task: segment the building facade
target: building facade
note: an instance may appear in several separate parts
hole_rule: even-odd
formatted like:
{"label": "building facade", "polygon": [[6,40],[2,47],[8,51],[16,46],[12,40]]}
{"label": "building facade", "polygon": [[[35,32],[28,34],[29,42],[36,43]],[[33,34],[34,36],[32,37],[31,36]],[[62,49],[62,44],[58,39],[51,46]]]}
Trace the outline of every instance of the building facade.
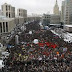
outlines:
{"label": "building facade", "polygon": [[35,21],[40,20],[40,17],[36,16],[32,17],[34,16],[28,17],[27,16],[27,10],[23,9],[18,9],[17,12],[17,16],[15,16],[15,7],[13,7],[10,5],[6,3],[1,6],[0,15],[0,34],[9,33],[10,32],[16,28],[16,26],[22,26],[23,24],[27,22],[27,23]]}
{"label": "building facade", "polygon": [[72,0],[65,0],[65,6],[64,19],[64,23],[67,24],[72,24]]}
{"label": "building facade", "polygon": [[53,13],[57,15],[59,15],[59,7],[57,1],[57,0],[56,1],[56,3],[54,7]]}
{"label": "building facade", "polygon": [[15,27],[15,23],[14,18],[12,18],[0,17],[0,34],[4,33],[8,33],[12,31]]}
{"label": "building facade", "polygon": [[61,22],[64,22],[64,18],[65,6],[65,1],[62,1],[61,12]]}
{"label": "building facade", "polygon": [[4,16],[6,16],[8,18],[15,18],[15,7],[13,7],[10,5],[6,3],[2,5],[1,8],[2,11]]}
{"label": "building facade", "polygon": [[27,10],[23,9],[17,9],[17,15],[23,17],[27,17]]}
{"label": "building facade", "polygon": [[50,19],[51,21],[50,17],[51,19],[50,14],[43,14],[42,21],[42,22],[44,26],[48,26],[50,23]]}
{"label": "building facade", "polygon": [[60,16],[61,15],[58,15],[52,14],[50,19],[50,23],[53,24],[60,24],[60,19],[61,21]]}
{"label": "building facade", "polygon": [[3,13],[1,9],[0,11],[0,15],[3,15]]}
{"label": "building facade", "polygon": [[65,31],[72,32],[72,25],[65,25],[64,28]]}
{"label": "building facade", "polygon": [[21,17],[19,16],[15,18],[15,24],[18,25],[18,24],[22,25],[24,22],[24,17]]}

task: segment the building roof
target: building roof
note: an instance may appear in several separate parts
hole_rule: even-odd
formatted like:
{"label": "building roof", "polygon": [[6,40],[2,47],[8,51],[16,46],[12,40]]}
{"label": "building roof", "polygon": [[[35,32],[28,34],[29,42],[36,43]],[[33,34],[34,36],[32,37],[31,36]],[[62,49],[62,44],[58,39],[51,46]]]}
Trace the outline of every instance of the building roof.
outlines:
{"label": "building roof", "polygon": [[60,24],[49,24],[52,25],[62,25]]}
{"label": "building roof", "polygon": [[27,10],[22,8],[18,8],[19,11],[19,9],[22,10],[27,11]]}
{"label": "building roof", "polygon": [[72,27],[72,25],[64,25],[68,27]]}

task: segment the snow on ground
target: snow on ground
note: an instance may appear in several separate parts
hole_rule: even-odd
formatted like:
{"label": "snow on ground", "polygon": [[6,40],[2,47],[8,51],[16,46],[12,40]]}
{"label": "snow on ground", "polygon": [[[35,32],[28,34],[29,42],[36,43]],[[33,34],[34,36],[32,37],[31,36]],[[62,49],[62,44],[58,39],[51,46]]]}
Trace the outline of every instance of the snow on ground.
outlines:
{"label": "snow on ground", "polygon": [[62,37],[64,40],[65,41],[69,43],[71,43],[72,41],[72,33],[64,32],[63,29],[54,29],[56,30],[51,30],[51,32],[52,32],[60,37]]}
{"label": "snow on ground", "polygon": [[71,42],[72,42],[72,34],[68,33],[65,34],[64,32],[64,41]]}
{"label": "snow on ground", "polygon": [[59,34],[52,30],[51,31],[51,32],[59,36]]}

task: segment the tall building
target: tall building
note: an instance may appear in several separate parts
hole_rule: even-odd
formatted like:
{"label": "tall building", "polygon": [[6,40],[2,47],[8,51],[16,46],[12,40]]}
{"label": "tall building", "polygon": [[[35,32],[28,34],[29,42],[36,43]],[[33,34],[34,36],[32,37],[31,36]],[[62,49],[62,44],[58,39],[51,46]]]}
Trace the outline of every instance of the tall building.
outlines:
{"label": "tall building", "polygon": [[64,19],[64,23],[67,24],[72,24],[72,0],[65,0],[65,6]]}
{"label": "tall building", "polygon": [[15,7],[13,7],[10,5],[6,3],[2,5],[1,8],[2,11],[4,16],[6,16],[8,18],[15,18]]}
{"label": "tall building", "polygon": [[61,12],[61,22],[64,22],[64,18],[65,6],[65,1],[62,1]]}
{"label": "tall building", "polygon": [[23,9],[17,9],[17,15],[23,17],[27,17],[27,10]]}
{"label": "tall building", "polygon": [[53,13],[57,15],[59,15],[59,8],[57,0],[56,1],[56,3],[54,7]]}

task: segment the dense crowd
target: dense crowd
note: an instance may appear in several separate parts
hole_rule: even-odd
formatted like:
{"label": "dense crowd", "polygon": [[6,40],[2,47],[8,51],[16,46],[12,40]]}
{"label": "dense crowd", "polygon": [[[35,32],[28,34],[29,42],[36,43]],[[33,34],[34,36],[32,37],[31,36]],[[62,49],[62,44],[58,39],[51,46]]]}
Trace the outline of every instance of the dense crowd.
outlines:
{"label": "dense crowd", "polygon": [[[15,39],[12,39],[9,44],[12,45],[14,45],[10,48],[7,47],[6,52],[7,50],[10,54],[8,58],[6,59],[4,59],[5,65],[5,67],[1,69],[6,71],[4,71],[4,72],[8,71],[6,72],[72,72],[72,50],[71,46],[72,48],[72,43],[68,43],[64,41],[63,40],[63,39],[58,37],[58,36],[54,34],[49,30],[41,30],[38,24],[31,24],[27,26],[28,28],[29,29],[21,33],[21,35],[19,35],[19,43],[17,46],[15,43]],[[38,43],[37,44],[33,43],[34,38],[35,39],[38,39]],[[32,30],[32,34],[27,33],[31,30]]]}

